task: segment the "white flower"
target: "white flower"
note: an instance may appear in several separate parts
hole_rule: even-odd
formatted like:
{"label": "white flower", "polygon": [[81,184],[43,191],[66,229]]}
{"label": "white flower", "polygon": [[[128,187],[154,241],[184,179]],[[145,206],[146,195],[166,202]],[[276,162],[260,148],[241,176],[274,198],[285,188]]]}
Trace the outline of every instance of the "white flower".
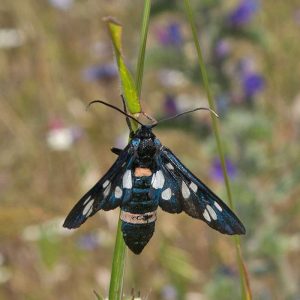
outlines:
{"label": "white flower", "polygon": [[70,8],[73,4],[73,0],[48,0],[50,4],[57,8],[62,10],[66,10]]}
{"label": "white flower", "polygon": [[3,28],[1,29],[0,30],[0,48],[15,48],[21,46],[24,42],[25,39],[24,36],[23,32],[21,30],[13,28]]}
{"label": "white flower", "polygon": [[68,150],[71,146],[73,143],[73,137],[72,132],[70,128],[57,128],[59,129],[54,129],[49,131],[47,137],[47,142],[49,147],[54,150],[59,151]]}
{"label": "white flower", "polygon": [[60,124],[61,125],[55,125],[51,128],[50,129],[47,134],[47,143],[49,147],[53,150],[58,151],[62,151],[69,150],[75,141],[81,137],[82,135],[82,131],[80,128],[76,127],[64,127],[64,126]]}

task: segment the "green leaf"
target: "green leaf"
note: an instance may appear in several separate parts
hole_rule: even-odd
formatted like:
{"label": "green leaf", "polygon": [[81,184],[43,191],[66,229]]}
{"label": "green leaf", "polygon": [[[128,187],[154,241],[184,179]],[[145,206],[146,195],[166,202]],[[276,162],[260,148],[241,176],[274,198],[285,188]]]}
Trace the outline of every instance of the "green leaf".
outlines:
{"label": "green leaf", "polygon": [[123,58],[122,49],[122,25],[112,18],[108,17],[103,19],[107,24],[109,32],[113,45],[121,82],[122,92],[125,98],[128,109],[131,114],[136,114],[141,112],[141,107],[138,96],[135,83],[132,76],[127,68]]}

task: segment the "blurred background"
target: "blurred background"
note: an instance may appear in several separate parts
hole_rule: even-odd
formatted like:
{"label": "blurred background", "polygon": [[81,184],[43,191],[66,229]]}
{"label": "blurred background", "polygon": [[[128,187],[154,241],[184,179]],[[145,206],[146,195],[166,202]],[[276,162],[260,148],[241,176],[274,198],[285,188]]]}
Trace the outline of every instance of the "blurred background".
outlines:
{"label": "blurred background", "polygon": [[[102,99],[121,106],[119,81],[110,40],[102,17],[112,15],[124,25],[123,45],[127,64],[134,72],[136,65],[143,1],[59,0],[36,0],[20,1],[0,0],[0,135],[1,145],[0,170],[0,299],[95,299],[94,291],[107,297],[118,210],[98,213],[78,230],[64,230],[61,225],[68,212],[84,193],[99,179],[115,160],[115,155],[110,152],[110,146],[124,147],[129,136],[124,117],[105,107],[96,105],[86,112],[86,104],[93,99]],[[300,120],[300,4],[298,0],[273,1],[239,0],[191,0],[197,20],[198,30],[217,107],[236,212],[246,226],[247,234],[242,240],[242,250],[248,268],[254,299],[300,299],[300,201],[299,132]],[[240,285],[233,240],[214,231],[203,223],[184,214],[172,215],[159,211],[155,235],[139,257],[128,251],[124,291],[129,298],[133,290],[144,299],[187,300],[240,299]],[[142,98],[143,109],[156,118],[168,117],[189,108],[208,105],[202,83],[190,30],[181,1],[157,1],[153,2],[146,56]],[[189,168],[226,201],[226,193],[209,114],[200,112],[157,126],[155,133]]]}

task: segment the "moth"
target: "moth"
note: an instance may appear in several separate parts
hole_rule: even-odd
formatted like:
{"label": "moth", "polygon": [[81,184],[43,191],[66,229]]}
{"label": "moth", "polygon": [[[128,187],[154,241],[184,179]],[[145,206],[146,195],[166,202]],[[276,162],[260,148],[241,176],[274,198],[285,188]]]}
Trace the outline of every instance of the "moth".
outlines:
{"label": "moth", "polygon": [[[117,110],[126,116],[126,120],[130,130],[131,140],[124,149],[111,148],[118,157],[112,166],[107,172],[79,201],[70,212],[62,226],[70,229],[77,228],[83,224],[86,220],[100,210],[108,211],[120,207],[121,211],[120,218],[122,222],[122,230],[124,241],[134,254],[140,254],[154,233],[158,207],[171,214],[177,214],[184,212],[191,217],[202,220],[212,228],[226,235],[245,234],[245,227],[228,206],[201,181],[177,158],[173,152],[162,144],[152,131],[158,122],[148,125],[143,124],[127,113],[124,105],[124,111],[110,104],[96,99],[90,103],[99,102]],[[135,133],[131,128],[129,119],[134,119],[140,126]],[[197,109],[179,114],[166,120],[180,116],[186,113],[205,108],[197,108]]]}

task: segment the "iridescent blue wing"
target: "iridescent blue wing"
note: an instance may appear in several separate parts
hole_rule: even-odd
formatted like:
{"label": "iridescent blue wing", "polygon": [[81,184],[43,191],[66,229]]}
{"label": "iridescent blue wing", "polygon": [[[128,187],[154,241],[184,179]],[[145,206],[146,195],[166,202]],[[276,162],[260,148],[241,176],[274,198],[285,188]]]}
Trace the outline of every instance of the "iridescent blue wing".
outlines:
{"label": "iridescent blue wing", "polygon": [[159,204],[162,209],[171,213],[178,213],[183,211],[192,217],[203,220],[205,222],[214,229],[222,233],[231,235],[236,234],[245,234],[245,228],[238,218],[225,203],[183,165],[179,160],[169,149],[162,147],[160,152],[156,159],[156,162],[160,169],[161,175],[164,180],[163,186],[161,189]]}
{"label": "iridescent blue wing", "polygon": [[88,217],[93,216],[98,211],[102,209],[105,210],[110,210],[119,206],[124,199],[128,199],[131,197],[132,189],[132,164],[135,158],[133,146],[131,142],[120,154],[118,158],[112,166],[102,178],[81,198],[68,215],[63,225],[65,227],[70,229],[78,227],[86,221]]}

